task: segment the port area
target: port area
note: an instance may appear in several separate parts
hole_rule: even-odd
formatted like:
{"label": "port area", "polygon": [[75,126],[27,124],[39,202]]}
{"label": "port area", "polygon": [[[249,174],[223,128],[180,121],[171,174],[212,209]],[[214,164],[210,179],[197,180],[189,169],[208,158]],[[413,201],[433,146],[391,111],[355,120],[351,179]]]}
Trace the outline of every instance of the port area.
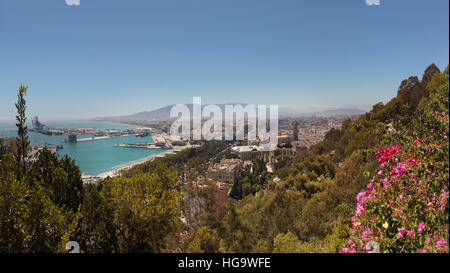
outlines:
{"label": "port area", "polygon": [[101,140],[120,137],[132,136],[134,134],[120,134],[118,135],[110,135],[100,136],[96,136],[85,138],[77,139],[76,142],[83,142],[90,141]]}
{"label": "port area", "polygon": [[[118,144],[112,145],[115,147],[138,148],[151,149],[171,149],[173,148],[171,139],[170,138],[167,134],[162,133],[160,134],[152,134],[152,142],[138,142],[130,143]],[[183,142],[183,146],[187,145]]]}
{"label": "port area", "polygon": [[[138,138],[146,137],[150,135],[153,129],[149,128],[139,128],[122,130],[112,129],[106,129],[106,130],[90,128],[49,128],[45,129],[41,127],[36,128],[29,131],[51,136],[58,135],[65,135],[69,136],[63,141],[73,143],[90,141],[101,140],[120,137],[125,137],[134,135]],[[78,136],[85,136],[90,134],[90,137],[78,138]]]}
{"label": "port area", "polygon": [[166,148],[165,146],[160,146],[156,145],[152,142],[135,142],[137,143],[132,143],[116,144],[112,146],[116,147],[120,147],[135,148],[155,149],[159,149]]}

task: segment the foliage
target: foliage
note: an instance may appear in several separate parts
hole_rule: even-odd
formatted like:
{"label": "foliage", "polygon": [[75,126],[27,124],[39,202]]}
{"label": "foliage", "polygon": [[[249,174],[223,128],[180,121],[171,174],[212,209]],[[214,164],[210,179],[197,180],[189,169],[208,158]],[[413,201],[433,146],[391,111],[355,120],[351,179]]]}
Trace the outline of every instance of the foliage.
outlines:
{"label": "foliage", "polygon": [[42,149],[38,154],[29,174],[32,179],[33,183],[38,183],[48,191],[48,195],[55,204],[68,209],[73,212],[77,211],[82,202],[84,193],[83,184],[81,177],[81,172],[72,159],[66,156],[61,159],[47,149]]}
{"label": "foliage", "polygon": [[65,211],[54,205],[45,193],[45,190],[39,185],[29,185],[24,179],[20,180],[16,179],[16,171],[15,162],[10,155],[6,155],[0,164],[0,252],[57,252],[59,248],[59,244],[61,237],[65,231],[66,224]]}
{"label": "foliage", "polygon": [[17,141],[17,151],[16,155],[19,168],[25,173],[26,167],[26,162],[28,150],[29,143],[28,134],[27,136],[28,129],[25,125],[26,119],[26,103],[25,96],[27,92],[28,86],[21,85],[19,88],[18,95],[17,94],[18,100],[15,105],[17,110],[17,117],[16,115],[17,124],[16,122],[18,136]]}
{"label": "foliage", "polygon": [[220,238],[218,235],[217,230],[210,228],[206,226],[200,228],[194,235],[188,246],[187,251],[189,253],[218,253],[220,250]]}
{"label": "foliage", "polygon": [[239,200],[250,194],[254,194],[266,188],[266,186],[271,176],[267,171],[266,165],[264,161],[259,159],[254,159],[256,160],[252,160],[252,165],[247,166],[244,170],[241,171],[240,180],[234,183],[230,193],[230,197]]}
{"label": "foliage", "polygon": [[427,88],[432,94],[438,93],[440,90],[442,86],[450,84],[449,83],[449,67],[447,64],[447,66],[443,72],[434,74],[430,82],[428,83]]}
{"label": "foliage", "polygon": [[342,252],[366,252],[372,249],[365,249],[369,241],[374,241],[378,243],[382,252],[448,252],[449,246],[449,234],[448,230],[449,216],[448,198],[449,164],[449,147],[448,136],[449,132],[448,109],[448,83],[434,92],[423,109],[411,123],[411,127],[416,130],[394,134],[391,138],[399,144],[397,145],[379,149],[376,153],[380,165],[377,169],[366,189],[357,195],[357,203],[355,215],[352,219],[353,234],[342,248]]}
{"label": "foliage", "polygon": [[114,223],[118,232],[118,242],[121,251],[128,252],[161,252],[167,249],[167,244],[170,236],[176,236],[179,229],[180,204],[181,198],[176,186],[177,178],[176,172],[173,168],[169,168],[159,165],[152,173],[143,173],[135,175],[131,178],[119,177],[104,181],[104,183],[102,191],[107,199],[111,200],[114,205]]}
{"label": "foliage", "polygon": [[81,207],[81,218],[75,240],[80,243],[80,248],[86,252],[91,253],[111,253],[119,251],[118,243],[114,221],[114,207],[111,201],[105,198],[101,192],[96,188],[88,189]]}

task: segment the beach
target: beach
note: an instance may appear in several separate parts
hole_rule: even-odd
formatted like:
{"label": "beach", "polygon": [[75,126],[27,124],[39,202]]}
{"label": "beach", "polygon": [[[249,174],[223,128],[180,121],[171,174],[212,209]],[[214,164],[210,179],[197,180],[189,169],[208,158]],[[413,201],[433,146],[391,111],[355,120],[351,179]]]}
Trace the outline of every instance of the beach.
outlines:
{"label": "beach", "polygon": [[174,154],[185,149],[197,147],[200,145],[189,145],[184,146],[174,146],[173,149],[168,150],[157,154],[153,154],[136,160],[125,163],[112,167],[112,170],[96,175],[89,175],[83,174],[83,180],[87,183],[92,183],[105,178],[110,177],[115,177],[120,175],[122,171],[128,170],[137,165],[154,160],[154,159]]}

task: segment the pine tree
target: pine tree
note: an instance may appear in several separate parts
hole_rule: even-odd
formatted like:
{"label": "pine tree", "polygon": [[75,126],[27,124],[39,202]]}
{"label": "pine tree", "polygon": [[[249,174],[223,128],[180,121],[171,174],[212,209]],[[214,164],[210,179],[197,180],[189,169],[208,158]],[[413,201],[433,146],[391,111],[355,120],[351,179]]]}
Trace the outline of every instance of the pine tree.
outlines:
{"label": "pine tree", "polygon": [[26,161],[28,150],[29,144],[28,133],[28,129],[25,125],[26,119],[26,102],[25,97],[27,92],[28,86],[21,85],[19,89],[18,96],[18,100],[15,105],[17,110],[17,117],[16,115],[17,124],[16,122],[18,137],[17,142],[17,161],[22,173],[26,173]]}

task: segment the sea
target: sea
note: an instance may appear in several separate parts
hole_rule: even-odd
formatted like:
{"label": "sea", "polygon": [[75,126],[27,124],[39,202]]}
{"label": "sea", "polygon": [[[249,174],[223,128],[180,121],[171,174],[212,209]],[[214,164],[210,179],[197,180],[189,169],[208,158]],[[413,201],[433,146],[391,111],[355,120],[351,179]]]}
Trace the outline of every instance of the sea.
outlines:
{"label": "sea", "polygon": [[[73,143],[67,143],[64,141],[67,135],[49,136],[33,132],[28,132],[30,143],[44,144],[46,143],[62,145],[62,149],[58,150],[57,155],[60,157],[67,155],[73,159],[83,173],[91,175],[97,175],[105,172],[112,171],[112,167],[143,158],[153,154],[157,154],[168,150],[166,149],[144,149],[138,148],[116,147],[112,146],[116,144],[142,142],[152,142],[152,137],[148,136],[139,138],[135,136],[127,136],[107,139]],[[53,128],[81,128],[110,129],[133,129],[135,126],[123,124],[96,122],[85,120],[71,120],[65,121],[42,122],[48,127]],[[14,123],[0,123],[0,137],[13,137],[17,136],[17,130]],[[92,137],[92,135],[86,135],[82,136],[77,137],[82,138]],[[27,124],[28,128],[31,128],[31,124]]]}

